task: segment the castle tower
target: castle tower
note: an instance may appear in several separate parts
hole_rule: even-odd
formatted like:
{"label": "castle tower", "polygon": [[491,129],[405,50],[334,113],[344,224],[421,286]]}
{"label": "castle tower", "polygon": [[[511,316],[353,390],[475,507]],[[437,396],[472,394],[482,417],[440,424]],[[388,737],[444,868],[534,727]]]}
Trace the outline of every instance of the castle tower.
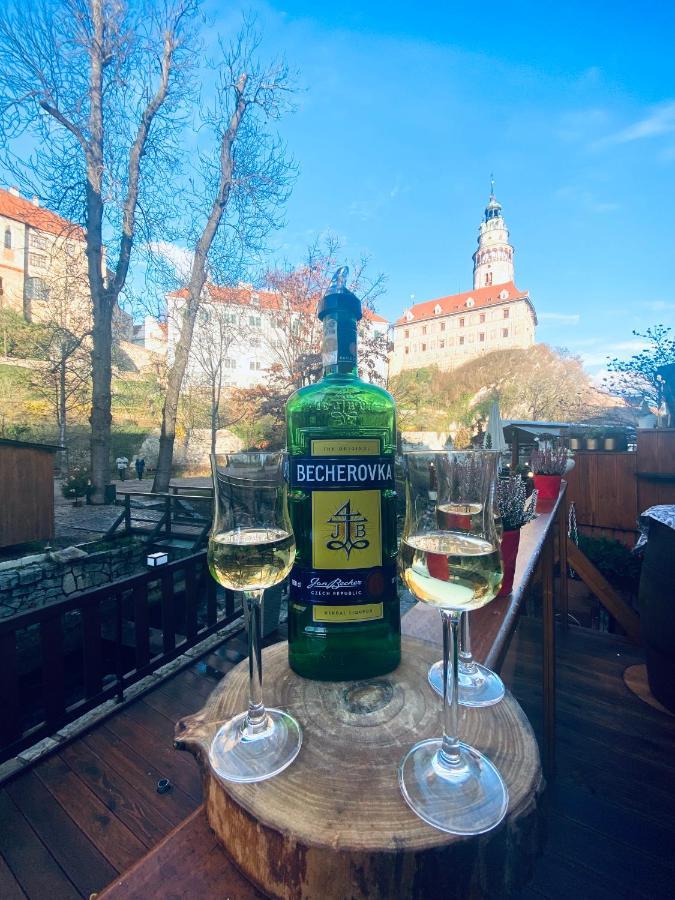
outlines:
{"label": "castle tower", "polygon": [[494,182],[492,178],[490,198],[485,211],[484,220],[480,223],[477,249],[473,256],[474,266],[474,274],[473,285],[474,289],[514,281],[513,247],[509,242],[509,234],[503,217],[501,204],[496,200],[494,193]]}

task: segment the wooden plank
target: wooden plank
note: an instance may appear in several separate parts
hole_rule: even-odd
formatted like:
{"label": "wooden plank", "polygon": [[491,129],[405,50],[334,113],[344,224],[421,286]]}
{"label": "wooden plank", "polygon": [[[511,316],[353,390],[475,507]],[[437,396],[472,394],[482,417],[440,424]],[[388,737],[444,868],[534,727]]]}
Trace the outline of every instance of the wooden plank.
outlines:
{"label": "wooden plank", "polygon": [[196,636],[198,628],[197,611],[198,613],[198,581],[195,563],[193,559],[185,568],[185,632],[189,641],[192,642]]}
{"label": "wooden plank", "polygon": [[163,640],[163,649],[165,653],[170,653],[175,647],[175,616],[174,607],[175,603],[174,590],[174,581],[173,574],[170,570],[169,572],[162,572],[161,583],[161,609]]}
{"label": "wooden plank", "polygon": [[204,900],[263,900],[263,895],[243,877],[226,855],[207,823],[203,807],[199,807],[182,825],[169,835],[155,850],[98,895],[99,900],[132,900],[162,896],[158,893],[159,885],[171,885],[171,897],[192,897]]}
{"label": "wooden plank", "polygon": [[51,731],[55,731],[63,724],[65,708],[64,677],[64,664],[62,618],[61,614],[55,614],[42,621],[40,625],[42,664],[42,686],[46,724]]}
{"label": "wooden plank", "polygon": [[[141,797],[135,787],[120,775],[110,762],[109,758],[97,755],[91,747],[91,742],[77,741],[62,750],[62,757],[84,783],[115,816],[148,848],[153,846],[176,824],[169,818],[165,817],[156,804],[148,804],[145,798]],[[107,879],[99,882],[99,886],[107,883],[114,874]]]}
{"label": "wooden plank", "polygon": [[149,706],[144,705],[141,712],[140,724],[138,718],[128,715],[128,709],[108,720],[106,724],[110,731],[118,738],[130,746],[138,755],[146,760],[189,797],[198,805],[202,800],[201,779],[195,762],[189,756],[174,749],[173,740],[175,727],[172,722]]}
{"label": "wooden plank", "polygon": [[5,747],[20,737],[22,733],[16,645],[16,639],[15,632],[10,631],[0,635],[0,708],[2,712],[0,716],[0,747]]}
{"label": "wooden plank", "polygon": [[616,620],[626,632],[630,639],[639,644],[640,636],[640,629],[639,616],[618,595],[599,571],[572,541],[568,539],[568,555],[569,563],[607,610]]}
{"label": "wooden plank", "polygon": [[58,802],[48,794],[34,772],[27,772],[11,782],[6,790],[27,821],[73,883],[84,896],[88,896],[115,877],[116,871],[66,813]]}
{"label": "wooden plank", "polygon": [[140,669],[148,664],[150,657],[150,626],[148,602],[148,582],[144,581],[135,585],[132,592],[134,613],[136,669]]}
{"label": "wooden plank", "polygon": [[0,853],[9,867],[24,893],[29,897],[39,898],[46,897],[50,900],[72,900],[81,897],[75,887],[28,823],[5,790],[0,790]]}
{"label": "wooden plank", "polygon": [[101,660],[102,656],[100,607],[98,603],[85,605],[82,610],[82,625],[84,682],[85,694],[87,698],[93,697],[101,691],[102,685]]}
{"label": "wooden plank", "polygon": [[543,597],[543,640],[542,644],[544,737],[544,747],[543,756],[544,770],[548,779],[555,774],[555,732],[556,710],[556,641],[555,612],[553,578],[553,533],[550,532],[543,549],[541,558]]}
{"label": "wooden plank", "polygon": [[5,900],[25,900],[26,896],[19,883],[13,874],[10,868],[0,854],[0,896]]}
{"label": "wooden plank", "polygon": [[56,798],[64,809],[117,871],[125,870],[144,854],[146,848],[142,841],[114,815],[84,783],[58,754],[44,760],[36,767],[35,772],[52,796]]}
{"label": "wooden plank", "polygon": [[104,725],[85,736],[84,743],[131,785],[139,801],[147,805],[158,809],[171,826],[175,826],[193,810],[195,805],[194,800],[188,796],[178,787],[164,794],[157,794],[156,788],[158,781],[167,775],[153,763],[139,755],[132,746],[123,741]]}

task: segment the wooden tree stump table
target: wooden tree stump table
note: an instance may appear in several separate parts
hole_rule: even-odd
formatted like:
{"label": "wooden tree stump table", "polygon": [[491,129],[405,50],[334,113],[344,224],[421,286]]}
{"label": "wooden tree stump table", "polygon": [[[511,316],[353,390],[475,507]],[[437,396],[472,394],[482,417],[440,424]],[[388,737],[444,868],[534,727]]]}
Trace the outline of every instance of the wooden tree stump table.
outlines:
{"label": "wooden tree stump table", "polygon": [[525,881],[541,843],[540,802],[543,782],[537,745],[527,718],[510,694],[492,708],[461,710],[461,738],[491,757],[507,783],[510,798],[506,819],[492,832],[472,838],[455,837],[426,825],[407,806],[398,789],[397,770],[401,758],[415,741],[441,735],[441,702],[427,684],[427,669],[439,656],[438,647],[414,638],[404,638],[402,661],[395,673],[368,681],[323,683],[300,678],[288,668],[286,642],[267,648],[263,654],[266,704],[291,711],[303,728],[303,745],[297,760],[279,776],[254,785],[220,781],[209,766],[208,749],[219,724],[247,707],[248,663],[241,663],[220,683],[201,712],[177,722],[176,746],[194,753],[202,773],[208,822],[239,869],[269,897],[315,900],[370,898],[504,897]]}

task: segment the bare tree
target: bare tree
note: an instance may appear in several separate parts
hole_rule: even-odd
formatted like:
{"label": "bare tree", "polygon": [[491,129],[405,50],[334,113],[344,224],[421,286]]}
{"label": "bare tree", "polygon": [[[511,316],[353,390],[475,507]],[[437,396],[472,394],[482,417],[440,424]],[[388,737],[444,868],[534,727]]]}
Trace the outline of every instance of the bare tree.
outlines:
{"label": "bare tree", "polygon": [[217,69],[212,107],[204,111],[201,132],[210,135],[210,145],[199,154],[200,170],[193,180],[190,201],[194,214],[194,227],[189,242],[193,253],[185,300],[180,315],[180,331],[168,376],[160,439],[158,463],[153,486],[154,491],[167,491],[170,479],[180,393],[187,368],[197,314],[205,293],[207,278],[222,284],[230,283],[262,249],[270,230],[280,225],[279,211],[288,196],[295,167],[285,159],[285,147],[268,132],[267,122],[278,117],[288,108],[288,94],[291,89],[287,67],[279,62],[263,66],[258,60],[259,38],[251,22],[247,21],[234,42],[229,48],[221,46],[224,61]]}
{"label": "bare tree", "polygon": [[197,334],[191,352],[196,368],[197,379],[209,390],[210,407],[211,453],[215,453],[217,433],[226,423],[232,421],[231,417],[223,417],[221,406],[223,391],[232,363],[236,363],[236,358],[228,356],[247,335],[247,330],[243,323],[243,319],[235,305],[218,302],[201,303],[196,324]]}
{"label": "bare tree", "polygon": [[[190,88],[192,22],[198,0],[162,0],[127,4],[113,0],[38,0],[6,6],[0,14],[0,112],[4,142],[3,165],[67,218],[84,226],[88,277],[92,308],[92,339],[91,472],[95,502],[103,502],[109,476],[113,314],[126,283],[132,253],[139,234],[147,239],[159,221],[157,200],[166,205],[166,186],[176,152],[181,106]],[[24,151],[26,137],[35,143],[36,151],[26,161],[13,150]]]}

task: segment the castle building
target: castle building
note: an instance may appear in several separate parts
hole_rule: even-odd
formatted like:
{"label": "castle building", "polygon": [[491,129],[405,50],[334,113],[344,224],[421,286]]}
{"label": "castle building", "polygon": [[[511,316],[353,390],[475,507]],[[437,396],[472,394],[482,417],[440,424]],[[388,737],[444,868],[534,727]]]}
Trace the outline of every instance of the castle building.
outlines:
{"label": "castle building", "polygon": [[450,370],[482,354],[497,350],[529,348],[535,341],[536,313],[528,292],[519,290],[515,285],[514,252],[500,204],[494,196],[494,184],[479,228],[478,247],[473,256],[473,290],[414,304],[393,325],[393,346],[389,363],[389,376],[405,371],[434,365],[443,370]]}

